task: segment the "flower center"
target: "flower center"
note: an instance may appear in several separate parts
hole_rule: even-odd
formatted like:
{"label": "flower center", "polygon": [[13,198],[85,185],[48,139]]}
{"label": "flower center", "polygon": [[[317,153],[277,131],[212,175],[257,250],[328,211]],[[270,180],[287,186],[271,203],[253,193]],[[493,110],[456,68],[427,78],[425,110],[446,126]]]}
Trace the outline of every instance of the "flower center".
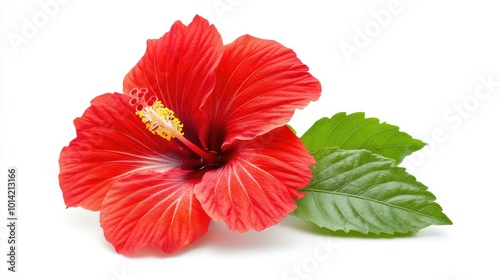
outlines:
{"label": "flower center", "polygon": [[203,166],[210,165],[216,165],[220,158],[220,157],[217,153],[204,150],[194,144],[183,136],[184,134],[182,131],[183,125],[178,118],[176,118],[173,111],[163,105],[156,96],[152,96],[146,101],[145,97],[148,91],[145,87],[140,89],[134,89],[129,93],[132,97],[129,104],[136,107],[136,115],[140,117],[148,130],[153,134],[161,137],[169,141],[174,137],[178,140],[193,152],[200,156]]}

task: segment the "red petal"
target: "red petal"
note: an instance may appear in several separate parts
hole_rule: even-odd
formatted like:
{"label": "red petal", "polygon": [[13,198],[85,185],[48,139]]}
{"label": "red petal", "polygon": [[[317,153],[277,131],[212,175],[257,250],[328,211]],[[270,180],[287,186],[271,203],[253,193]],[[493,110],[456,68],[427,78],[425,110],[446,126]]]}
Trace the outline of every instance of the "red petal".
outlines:
{"label": "red petal", "polygon": [[100,216],[100,221],[106,238],[115,248],[118,253],[129,254],[144,246],[161,246],[162,250],[168,253],[172,253],[189,244],[206,233],[211,220],[206,214],[198,201],[194,196],[193,191],[194,185],[199,181],[201,176],[189,171],[172,170],[166,173],[148,172],[132,175],[114,182],[104,201]]}
{"label": "red petal", "polygon": [[296,208],[294,199],[303,197],[304,193],[299,193],[298,189],[306,187],[312,175],[309,166],[314,164],[314,159],[308,153],[301,141],[292,133],[288,127],[281,127],[249,141],[238,141],[234,143],[234,150],[228,151],[231,155],[226,164],[205,174],[200,184],[195,187],[196,196],[200,201],[206,212],[216,221],[224,220],[230,229],[242,232],[252,229],[261,230],[275,224]]}
{"label": "red petal", "polygon": [[186,137],[198,140],[196,128],[196,123],[202,116],[199,109],[207,95],[213,90],[215,83],[215,77],[214,70],[222,55],[223,49],[222,40],[219,33],[213,25],[209,25],[208,21],[197,15],[187,27],[180,21],[175,22],[169,32],[159,39],[148,40],[146,53],[138,63],[126,76],[124,82],[124,92],[128,93],[134,88],[147,88],[155,94],[163,103],[167,107],[173,110],[184,125],[184,129],[187,133]]}
{"label": "red petal", "polygon": [[319,81],[308,72],[308,67],[301,62],[293,51],[274,41],[260,39],[246,35],[225,46],[224,54],[216,70],[217,83],[213,93],[207,100],[202,110],[206,113],[209,123],[208,127],[204,127],[202,139],[204,145],[213,149],[231,143],[236,139],[247,140],[263,134],[289,122],[296,108],[304,108],[310,101],[319,99],[321,88]]}
{"label": "red petal", "polygon": [[103,199],[110,187],[113,180],[137,171],[148,169],[165,171],[180,166],[182,158],[190,157],[188,153],[179,149],[175,142],[170,142],[149,132],[139,117],[135,115],[135,109],[129,105],[130,96],[121,94],[104,94],[92,100],[91,105],[84,113],[82,117],[75,120],[77,136],[68,147],[63,148],[59,159],[60,169],[59,179],[65,202],[68,207],[81,206],[90,210],[99,210]]}

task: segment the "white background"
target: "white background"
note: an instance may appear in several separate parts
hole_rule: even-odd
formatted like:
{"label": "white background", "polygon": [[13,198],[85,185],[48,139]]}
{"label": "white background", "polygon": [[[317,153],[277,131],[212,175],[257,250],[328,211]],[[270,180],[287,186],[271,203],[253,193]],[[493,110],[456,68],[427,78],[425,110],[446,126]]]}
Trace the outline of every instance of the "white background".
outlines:
{"label": "white background", "polygon": [[[500,6],[497,1],[437,1],[423,0],[307,1],[203,0],[193,1],[92,1],[61,0],[48,16],[41,4],[50,0],[28,1],[1,1],[1,17],[2,175],[6,189],[7,166],[17,166],[19,175],[18,208],[18,273],[7,272],[6,256],[6,190],[1,190],[1,279],[103,279],[107,280],[190,279],[416,279],[442,280],[499,279],[498,263],[500,250],[498,214],[500,210],[498,201],[500,86],[491,87],[488,93],[480,79],[500,81]],[[209,233],[177,254],[164,256],[159,250],[143,250],[129,257],[117,254],[104,238],[98,220],[98,214],[78,208],[66,209],[58,183],[58,157],[62,147],[76,136],[72,120],[81,115],[93,97],[106,92],[121,91],[122,78],[144,53],[146,39],[161,37],[178,18],[187,25],[197,13],[216,25],[226,44],[243,34],[276,40],[295,50],[299,57],[322,83],[323,91],[321,99],[295,115],[291,122],[300,135],[317,119],[342,111],[351,112],[365,111],[370,116],[400,126],[402,130],[429,143],[429,147],[404,162],[409,171],[430,188],[455,225],[429,227],[414,235],[395,238],[329,233],[290,217],[263,232],[236,233],[230,231],[222,224],[212,223]],[[378,24],[374,15],[383,14],[382,10],[392,11],[390,19]],[[23,35],[27,22],[36,23],[36,30]],[[340,46],[356,47],[356,53],[345,55]],[[216,10],[213,4],[230,5],[231,9],[223,12]],[[11,43],[15,36],[24,38],[20,44]],[[302,270],[302,274],[293,274],[292,267]],[[361,32],[371,34],[363,42]],[[322,252],[319,260],[314,252]],[[328,251],[322,246],[329,242]]]}

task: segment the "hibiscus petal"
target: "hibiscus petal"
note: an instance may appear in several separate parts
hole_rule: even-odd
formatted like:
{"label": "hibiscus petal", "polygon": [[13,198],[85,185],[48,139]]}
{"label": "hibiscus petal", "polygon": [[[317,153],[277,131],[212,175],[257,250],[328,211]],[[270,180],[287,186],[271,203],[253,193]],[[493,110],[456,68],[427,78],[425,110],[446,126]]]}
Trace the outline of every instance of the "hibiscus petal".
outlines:
{"label": "hibiscus petal", "polygon": [[252,229],[259,231],[275,224],[296,208],[294,200],[305,196],[297,190],[307,186],[312,175],[309,166],[315,163],[314,158],[310,156],[301,141],[286,127],[281,127],[248,141],[238,141],[234,143],[234,148],[227,152],[224,156],[228,157],[227,162],[218,168],[207,172],[200,183],[195,188],[195,193],[208,215],[216,221],[224,221],[230,229],[242,232]]}
{"label": "hibiscus petal", "polygon": [[198,142],[198,136],[195,124],[202,118],[200,107],[206,97],[213,89],[215,85],[215,77],[214,70],[223,53],[223,44],[219,33],[213,25],[209,25],[208,21],[197,15],[187,27],[180,21],[175,22],[168,33],[159,39],[148,40],[146,53],[138,63],[126,76],[124,80],[124,92],[128,93],[134,88],[147,88],[155,94],[163,103],[167,107],[173,110],[184,125],[186,137]]}
{"label": "hibiscus petal", "polygon": [[151,172],[137,173],[114,182],[104,201],[100,216],[100,221],[106,238],[115,248],[118,253],[129,254],[144,246],[161,246],[162,250],[168,253],[172,253],[189,244],[206,233],[211,220],[204,211],[193,193],[194,186],[202,177],[192,171],[178,170],[172,170],[166,173]]}
{"label": "hibiscus petal", "polygon": [[274,41],[260,39],[246,35],[237,39],[232,43],[225,46],[224,54],[216,70],[217,82],[214,91],[208,98],[202,108],[209,121],[208,126],[203,129],[202,142],[205,146],[214,149],[229,144],[237,139],[242,140],[247,140],[281,126],[288,122],[297,108],[303,109],[310,101],[316,100],[320,97],[321,87],[320,82],[308,72],[308,67],[301,62],[293,51]]}
{"label": "hibiscus petal", "polygon": [[165,171],[181,165],[181,159],[191,157],[190,153],[180,149],[179,145],[172,141],[170,142],[149,132],[139,117],[135,115],[135,109],[129,105],[130,96],[115,93],[101,95],[92,100],[91,105],[84,113],[82,117],[75,120],[77,136],[68,146],[63,148],[59,160],[60,168],[59,181],[67,207],[81,206],[90,210],[99,210],[103,199],[110,187],[113,180],[141,170],[152,170]]}

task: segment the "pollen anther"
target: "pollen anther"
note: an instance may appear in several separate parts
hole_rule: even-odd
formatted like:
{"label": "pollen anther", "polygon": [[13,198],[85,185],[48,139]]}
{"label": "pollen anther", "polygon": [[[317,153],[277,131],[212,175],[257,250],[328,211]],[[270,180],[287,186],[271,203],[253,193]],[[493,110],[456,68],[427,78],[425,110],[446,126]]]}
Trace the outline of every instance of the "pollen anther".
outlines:
{"label": "pollen anther", "polygon": [[133,89],[131,93],[134,96],[130,103],[132,106],[136,105],[137,114],[142,120],[148,130],[154,134],[163,138],[169,140],[178,136],[182,136],[183,134],[182,130],[183,126],[179,119],[175,117],[174,112],[168,108],[167,108],[158,100],[156,96],[151,96],[146,102],[144,97],[147,92],[147,89]]}

